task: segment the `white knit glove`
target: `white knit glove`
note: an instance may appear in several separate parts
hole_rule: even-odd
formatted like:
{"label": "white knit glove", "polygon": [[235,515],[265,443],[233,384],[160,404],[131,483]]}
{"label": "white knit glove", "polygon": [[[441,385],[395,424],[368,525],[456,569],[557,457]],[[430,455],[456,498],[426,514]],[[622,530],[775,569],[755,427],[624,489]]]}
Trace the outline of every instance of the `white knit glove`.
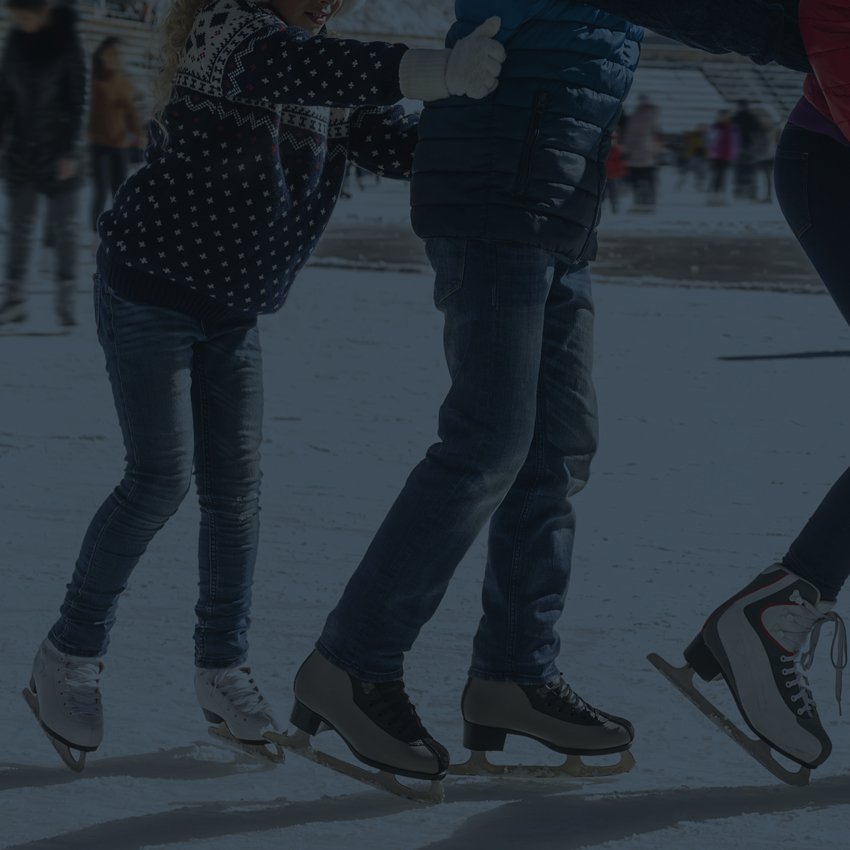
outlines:
{"label": "white knit glove", "polygon": [[492,16],[468,36],[462,39],[450,50],[410,49],[403,55],[400,68],[400,85],[402,93],[410,99],[428,101],[443,99],[451,95],[465,96],[475,99],[482,99],[494,91],[497,87],[506,52],[502,44],[493,38],[501,28],[501,18]]}

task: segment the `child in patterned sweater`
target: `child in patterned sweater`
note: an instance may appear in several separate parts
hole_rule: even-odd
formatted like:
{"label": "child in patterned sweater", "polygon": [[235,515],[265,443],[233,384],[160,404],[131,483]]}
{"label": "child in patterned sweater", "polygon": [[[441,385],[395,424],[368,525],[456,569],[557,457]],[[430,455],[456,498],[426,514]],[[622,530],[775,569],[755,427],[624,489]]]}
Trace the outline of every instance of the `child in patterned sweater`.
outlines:
{"label": "child in patterned sweater", "polygon": [[174,0],[164,20],[157,133],[146,154],[146,164],[120,187],[111,210],[100,217],[95,297],[96,321],[126,448],[125,476],[91,521],[59,616],[32,664],[31,701],[45,730],[67,763],[78,770],[103,738],[99,678],[119,595],[151,539],[177,509],[189,489],[193,467],[200,501],[199,594],[195,632],[196,693],[206,717],[239,742],[257,746],[276,722],[246,663],[253,568],[257,552],[263,396],[257,314],[276,312],[319,239],[338,199],[348,162],[400,179],[410,175],[418,121],[395,105],[404,97],[425,101],[455,95],[483,98],[495,89],[505,51],[494,39],[500,21],[493,19],[451,50],[412,50],[401,44],[369,43],[329,38],[325,28],[344,0]]}

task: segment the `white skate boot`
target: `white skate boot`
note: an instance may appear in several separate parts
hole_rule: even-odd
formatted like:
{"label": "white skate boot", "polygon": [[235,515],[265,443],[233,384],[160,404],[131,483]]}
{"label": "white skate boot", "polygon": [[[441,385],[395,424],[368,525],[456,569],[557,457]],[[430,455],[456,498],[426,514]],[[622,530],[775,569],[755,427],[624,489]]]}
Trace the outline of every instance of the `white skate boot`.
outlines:
{"label": "white skate boot", "polygon": [[[689,667],[676,670],[654,655],[649,659],[703,711],[773,774],[791,784],[806,784],[810,770],[825,762],[831,751],[831,741],[820,720],[806,673],[812,664],[821,628],[829,621],[836,625],[831,656],[836,672],[836,696],[840,707],[842,672],[847,662],[847,642],[844,622],[832,609],[835,604],[821,601],[819,590],[778,563],[764,571],[750,584],[715,610],[684,654]],[[708,682],[723,676],[748,726],[762,741],[750,740],[682,676],[695,673]],[[803,766],[797,773],[786,770],[771,756],[770,747]]]}
{"label": "white skate boot", "polygon": [[[61,652],[47,638],[41,645],[34,660],[29,688],[23,690],[24,697],[65,764],[77,773],[83,770],[87,753],[96,750],[102,741],[103,731],[102,707],[99,680],[103,667],[102,661],[97,658],[71,656]],[[75,758],[72,750],[78,751],[80,755]]]}
{"label": "white skate boot", "polygon": [[283,760],[283,753],[280,747],[271,748],[265,733],[277,731],[278,727],[270,705],[262,695],[252,676],[251,668],[247,666],[226,668],[195,668],[194,684],[198,701],[206,719],[214,725],[209,730],[212,735],[237,745],[245,752],[278,763]]}

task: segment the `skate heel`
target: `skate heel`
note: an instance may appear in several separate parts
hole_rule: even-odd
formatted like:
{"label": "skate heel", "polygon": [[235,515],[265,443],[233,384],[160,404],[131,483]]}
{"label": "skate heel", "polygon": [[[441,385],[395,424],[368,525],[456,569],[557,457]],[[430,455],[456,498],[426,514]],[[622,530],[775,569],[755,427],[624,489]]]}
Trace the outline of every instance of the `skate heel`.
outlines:
{"label": "skate heel", "polygon": [[202,709],[205,718],[209,723],[216,724],[223,723],[224,721],[222,717],[207,709]]}
{"label": "skate heel", "polygon": [[311,736],[316,735],[321,727],[325,722],[323,718],[296,699],[290,718],[290,722],[299,729]]}
{"label": "skate heel", "polygon": [[721,676],[722,672],[720,665],[706,643],[702,632],[700,632],[684,651],[684,657],[688,665],[705,681],[711,681]]}
{"label": "skate heel", "polygon": [[503,751],[507,734],[506,730],[493,727],[480,726],[465,720],[463,743],[465,748],[474,751]]}

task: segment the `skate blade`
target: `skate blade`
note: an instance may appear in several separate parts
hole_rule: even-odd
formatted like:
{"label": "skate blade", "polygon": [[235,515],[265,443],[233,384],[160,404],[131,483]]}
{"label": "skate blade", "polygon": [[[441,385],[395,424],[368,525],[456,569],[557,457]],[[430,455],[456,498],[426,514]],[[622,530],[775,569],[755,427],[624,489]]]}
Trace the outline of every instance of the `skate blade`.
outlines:
{"label": "skate blade", "polygon": [[448,773],[453,775],[470,776],[506,776],[516,778],[556,778],[560,777],[583,778],[593,778],[604,777],[627,773],[635,767],[635,759],[629,751],[622,751],[618,763],[598,765],[587,763],[578,755],[568,755],[564,763],[558,766],[493,764],[488,758],[485,751],[473,751],[465,762],[450,766]]}
{"label": "skate blade", "polygon": [[73,750],[66,744],[56,739],[43,724],[40,719],[38,697],[28,688],[24,688],[22,694],[28,705],[48,739],[66,766],[76,773],[80,773],[84,770],[86,761],[86,751],[77,751],[80,755],[75,758]]}
{"label": "skate blade", "polygon": [[207,727],[210,736],[224,742],[231,748],[249,755],[257,759],[275,764],[282,764],[286,758],[284,752],[279,745],[274,745],[271,741],[267,744],[256,744],[243,742],[233,736],[225,724]]}
{"label": "skate blade", "polygon": [[345,776],[400,797],[417,803],[432,804],[441,803],[445,797],[441,781],[431,780],[428,788],[420,789],[403,784],[394,774],[387,771],[372,771],[353,764],[312,747],[310,737],[306,732],[297,731],[292,734],[269,732],[264,735],[267,739],[285,749]]}
{"label": "skate blade", "polygon": [[675,667],[657,654],[653,653],[646,657],[659,672],[699,710],[724,732],[740,747],[774,776],[787,784],[795,786],[806,786],[809,782],[811,769],[801,766],[798,771],[789,770],[776,760],[770,746],[764,741],[758,738],[753,738],[746,734],[731,720],[698,690],[694,682],[695,671],[689,666]]}

